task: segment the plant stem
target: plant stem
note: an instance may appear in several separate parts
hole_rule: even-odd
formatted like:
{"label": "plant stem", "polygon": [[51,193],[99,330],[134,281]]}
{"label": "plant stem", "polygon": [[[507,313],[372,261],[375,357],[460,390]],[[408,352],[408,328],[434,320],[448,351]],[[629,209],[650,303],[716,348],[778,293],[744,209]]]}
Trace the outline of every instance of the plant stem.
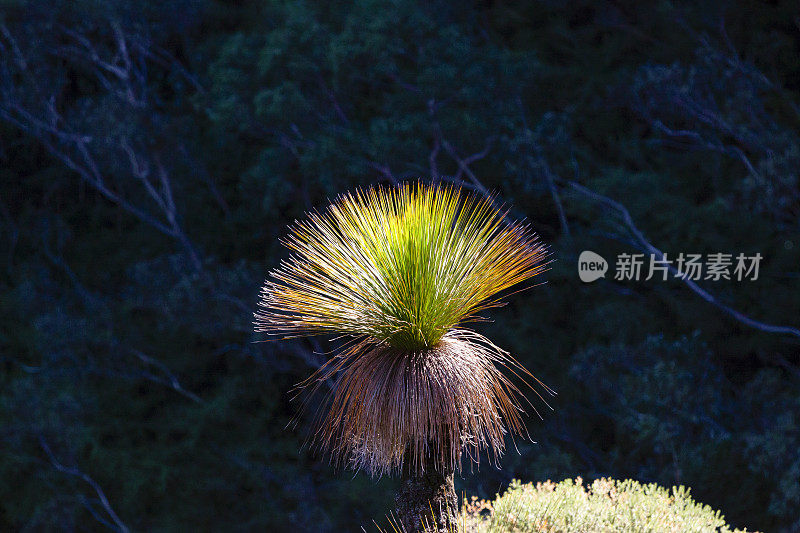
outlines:
{"label": "plant stem", "polygon": [[[420,473],[409,467],[404,469],[401,481],[401,487],[395,499],[397,517],[403,533],[450,533],[455,531],[457,521],[456,517],[458,501],[454,486],[454,471],[438,466],[431,456],[427,456],[424,465],[424,472]],[[405,461],[405,465],[411,465],[410,461]]]}

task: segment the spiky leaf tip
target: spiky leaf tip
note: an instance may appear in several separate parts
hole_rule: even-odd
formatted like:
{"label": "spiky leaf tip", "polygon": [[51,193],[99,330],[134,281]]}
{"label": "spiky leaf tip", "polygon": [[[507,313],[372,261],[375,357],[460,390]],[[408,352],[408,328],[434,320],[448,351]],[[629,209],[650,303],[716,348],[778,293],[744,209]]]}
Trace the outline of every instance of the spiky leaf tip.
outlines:
{"label": "spiky leaf tip", "polygon": [[491,199],[471,195],[454,186],[409,183],[396,187],[375,187],[342,195],[322,213],[315,212],[292,226],[284,242],[293,254],[272,272],[262,291],[259,310],[256,314],[256,330],[293,336],[322,333],[353,335],[407,351],[433,348],[446,333],[458,325],[476,318],[480,312],[498,305],[498,294],[540,273],[545,267],[546,249],[527,225],[507,221],[504,213],[495,208]]}

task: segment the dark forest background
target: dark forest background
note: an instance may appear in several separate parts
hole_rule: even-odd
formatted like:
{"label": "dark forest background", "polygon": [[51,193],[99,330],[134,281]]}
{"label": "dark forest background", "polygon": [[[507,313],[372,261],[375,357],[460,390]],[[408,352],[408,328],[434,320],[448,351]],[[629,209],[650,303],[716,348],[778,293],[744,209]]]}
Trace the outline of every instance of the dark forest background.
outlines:
{"label": "dark forest background", "polygon": [[[796,2],[595,1],[355,2],[0,0],[0,530],[353,531],[383,519],[392,506],[394,481],[335,471],[302,447],[307,421],[286,430],[299,405],[287,393],[334,348],[330,340],[255,343],[251,322],[260,283],[285,254],[278,241],[288,223],[353,187],[415,179],[455,182],[480,192],[494,191],[551,244],[555,260],[542,285],[520,294],[478,328],[559,392],[541,421],[531,415],[528,426],[535,443],[517,441],[497,469],[487,465],[457,481],[457,492],[490,498],[514,477],[527,481],[603,476],[690,485],[696,498],[722,510],[731,524],[773,531],[800,530],[800,330],[800,273],[800,14]],[[618,253],[650,252],[649,246],[668,253],[760,253],[764,257],[758,281],[699,281],[708,296],[677,280],[579,282],[576,256],[586,248],[613,260]]]}

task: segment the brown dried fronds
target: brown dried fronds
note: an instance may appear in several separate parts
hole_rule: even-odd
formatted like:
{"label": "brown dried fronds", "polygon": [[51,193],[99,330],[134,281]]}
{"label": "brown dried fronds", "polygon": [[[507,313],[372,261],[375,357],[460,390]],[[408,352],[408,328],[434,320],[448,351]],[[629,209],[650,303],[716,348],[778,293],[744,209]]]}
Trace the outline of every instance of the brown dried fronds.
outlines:
{"label": "brown dried fronds", "polygon": [[338,377],[335,388],[328,394],[325,412],[313,440],[315,446],[330,452],[335,463],[369,471],[374,475],[399,472],[404,468],[421,473],[432,456],[437,469],[444,471],[460,471],[464,454],[471,464],[479,465],[481,452],[485,452],[494,464],[505,450],[505,435],[508,431],[525,436],[522,402],[526,401],[521,391],[501,370],[519,376],[522,384],[534,379],[548,392],[552,392],[532,376],[508,354],[477,333],[462,329],[455,329],[446,333],[434,347],[413,352],[367,341],[353,345],[312,376],[311,382]]}

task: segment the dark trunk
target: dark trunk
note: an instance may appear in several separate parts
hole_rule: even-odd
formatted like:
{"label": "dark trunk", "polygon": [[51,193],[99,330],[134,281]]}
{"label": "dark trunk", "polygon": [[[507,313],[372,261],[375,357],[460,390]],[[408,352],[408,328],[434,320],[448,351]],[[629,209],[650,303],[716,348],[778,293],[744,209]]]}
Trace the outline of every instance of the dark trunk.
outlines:
{"label": "dark trunk", "polygon": [[449,533],[455,531],[457,508],[458,504],[454,486],[454,474],[451,470],[443,472],[430,458],[426,461],[424,473],[414,473],[407,467],[402,476],[401,487],[395,499],[397,519],[403,533]]}

